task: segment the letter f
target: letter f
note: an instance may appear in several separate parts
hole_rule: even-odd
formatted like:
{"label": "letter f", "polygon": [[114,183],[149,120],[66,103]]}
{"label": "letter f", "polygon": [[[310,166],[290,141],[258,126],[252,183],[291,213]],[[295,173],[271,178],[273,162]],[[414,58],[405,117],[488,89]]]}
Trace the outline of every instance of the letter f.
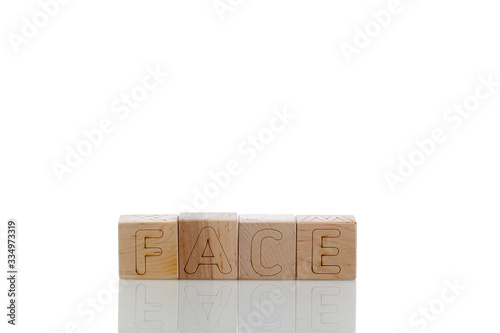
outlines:
{"label": "letter f", "polygon": [[141,229],[136,232],[135,236],[136,244],[136,270],[137,274],[142,275],[146,274],[146,256],[160,256],[163,252],[161,248],[155,247],[147,247],[147,238],[159,238],[163,237],[163,231],[159,229]]}

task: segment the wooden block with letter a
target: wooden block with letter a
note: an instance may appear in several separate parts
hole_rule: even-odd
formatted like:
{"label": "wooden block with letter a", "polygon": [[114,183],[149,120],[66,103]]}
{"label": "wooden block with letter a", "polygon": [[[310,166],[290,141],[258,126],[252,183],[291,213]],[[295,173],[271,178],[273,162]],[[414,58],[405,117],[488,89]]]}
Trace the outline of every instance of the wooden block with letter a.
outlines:
{"label": "wooden block with letter a", "polygon": [[119,268],[120,278],[125,279],[178,279],[178,258],[177,225],[178,219],[177,215],[125,215],[120,217],[119,226]]}
{"label": "wooden block with letter a", "polygon": [[181,213],[179,221],[179,275],[181,279],[238,279],[238,222],[236,213]]}
{"label": "wooden block with letter a", "polygon": [[356,278],[356,222],[354,216],[348,215],[301,215],[297,217],[297,278],[305,280],[352,280]]}
{"label": "wooden block with letter a", "polygon": [[261,279],[276,280],[288,280],[295,279],[296,275],[296,220],[294,215],[240,215],[239,220],[239,279],[259,280]]}

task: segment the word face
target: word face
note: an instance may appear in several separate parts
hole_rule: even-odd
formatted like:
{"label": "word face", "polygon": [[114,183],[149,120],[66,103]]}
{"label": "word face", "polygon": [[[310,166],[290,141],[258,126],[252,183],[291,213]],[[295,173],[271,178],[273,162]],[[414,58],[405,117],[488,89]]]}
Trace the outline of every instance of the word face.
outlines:
{"label": "word face", "polygon": [[229,280],[235,279],[250,280],[356,280],[356,222],[353,215],[268,215],[256,214],[239,216],[235,213],[182,213],[179,218],[175,215],[129,215],[120,217],[119,229],[120,279],[172,279]]}

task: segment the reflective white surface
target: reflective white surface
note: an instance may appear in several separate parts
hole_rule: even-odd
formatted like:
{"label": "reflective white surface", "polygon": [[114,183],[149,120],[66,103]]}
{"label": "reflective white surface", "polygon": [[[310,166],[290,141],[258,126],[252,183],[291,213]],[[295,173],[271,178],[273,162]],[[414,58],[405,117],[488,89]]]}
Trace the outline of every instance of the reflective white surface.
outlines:
{"label": "reflective white surface", "polygon": [[351,333],[355,332],[356,305],[356,281],[280,281],[208,280],[122,280],[123,287],[119,296],[119,333],[159,332],[175,332],[241,332],[245,333],[256,332],[340,332]]}

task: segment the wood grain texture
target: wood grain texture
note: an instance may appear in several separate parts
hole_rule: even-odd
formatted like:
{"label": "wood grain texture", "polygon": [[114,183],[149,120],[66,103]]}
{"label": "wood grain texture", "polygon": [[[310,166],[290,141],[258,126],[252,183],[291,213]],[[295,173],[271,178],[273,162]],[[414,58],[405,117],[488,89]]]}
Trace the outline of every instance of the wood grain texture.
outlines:
{"label": "wood grain texture", "polygon": [[356,278],[356,221],[353,215],[299,215],[297,218],[297,278],[305,280],[352,280]]}
{"label": "wood grain texture", "polygon": [[179,275],[181,279],[238,279],[238,222],[236,213],[181,213],[179,220]]}
{"label": "wood grain texture", "polygon": [[296,275],[296,221],[294,215],[271,215],[253,214],[251,215],[240,215],[239,220],[239,278],[251,280],[284,280],[295,279]]}
{"label": "wood grain texture", "polygon": [[120,278],[125,279],[178,279],[178,258],[177,225],[178,219],[177,215],[125,215],[120,217],[119,226],[119,268]]}

